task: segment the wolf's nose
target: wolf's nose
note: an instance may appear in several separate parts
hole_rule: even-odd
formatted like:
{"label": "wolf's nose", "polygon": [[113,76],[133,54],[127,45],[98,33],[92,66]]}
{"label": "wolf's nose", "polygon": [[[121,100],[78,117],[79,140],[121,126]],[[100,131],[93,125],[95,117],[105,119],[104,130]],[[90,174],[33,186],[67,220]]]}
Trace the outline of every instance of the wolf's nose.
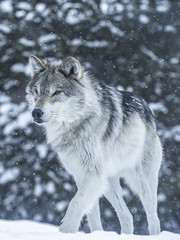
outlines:
{"label": "wolf's nose", "polygon": [[32,115],[34,119],[40,119],[42,117],[43,113],[43,111],[41,109],[37,108],[36,108],[32,111]]}

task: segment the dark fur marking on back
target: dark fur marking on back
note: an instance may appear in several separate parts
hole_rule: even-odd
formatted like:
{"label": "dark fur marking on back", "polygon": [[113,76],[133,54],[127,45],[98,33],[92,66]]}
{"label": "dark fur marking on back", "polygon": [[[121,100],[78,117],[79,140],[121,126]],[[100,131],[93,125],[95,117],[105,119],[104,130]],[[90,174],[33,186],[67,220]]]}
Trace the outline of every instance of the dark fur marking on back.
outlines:
{"label": "dark fur marking on back", "polygon": [[104,108],[105,112],[105,117],[109,116],[108,117],[107,125],[104,133],[103,138],[105,140],[110,137],[113,132],[114,125],[116,121],[116,114],[117,110],[115,104],[114,105],[114,100],[112,98],[112,93],[110,89],[103,85],[100,86],[103,88],[102,94],[101,105],[103,110]]}
{"label": "dark fur marking on back", "polygon": [[121,91],[120,91],[122,95],[122,101],[123,119],[123,123],[124,123],[129,120],[129,119],[134,112],[138,112],[142,120],[144,120],[148,123],[150,123],[154,122],[154,118],[153,114],[148,105],[145,101],[145,100],[140,98],[140,97],[133,94],[129,92]]}

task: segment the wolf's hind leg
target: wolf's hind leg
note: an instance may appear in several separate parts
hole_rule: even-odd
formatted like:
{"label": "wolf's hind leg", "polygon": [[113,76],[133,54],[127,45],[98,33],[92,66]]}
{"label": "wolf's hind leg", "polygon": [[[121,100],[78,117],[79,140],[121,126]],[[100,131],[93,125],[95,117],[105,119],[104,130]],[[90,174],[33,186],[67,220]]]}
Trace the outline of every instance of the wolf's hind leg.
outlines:
{"label": "wolf's hind leg", "polygon": [[153,173],[149,167],[149,172],[150,170],[151,174],[145,173],[140,170],[138,174],[138,171],[137,173],[131,172],[126,180],[131,189],[138,195],[142,203],[146,213],[148,224],[149,233],[152,235],[155,235],[160,233],[160,226],[159,219],[157,213],[157,192],[158,178],[157,173]]}
{"label": "wolf's hind leg", "polygon": [[[160,224],[159,219],[157,213],[157,187],[153,187],[151,186],[147,183],[146,183],[142,185],[142,188],[140,198],[145,210],[147,218],[148,224],[149,233],[152,235],[155,235],[160,233]],[[154,179],[153,181],[155,181]]]}
{"label": "wolf's hind leg", "polygon": [[133,218],[122,196],[122,191],[119,180],[119,177],[115,177],[117,178],[111,178],[109,181],[109,186],[108,190],[104,195],[110,203],[111,203],[115,210],[117,215],[120,222],[121,228],[121,233],[132,234],[133,232]]}
{"label": "wolf's hind leg", "polygon": [[99,205],[99,201],[97,200],[94,206],[91,211],[87,214],[89,225],[91,232],[98,230],[103,230],[101,222],[100,212]]}

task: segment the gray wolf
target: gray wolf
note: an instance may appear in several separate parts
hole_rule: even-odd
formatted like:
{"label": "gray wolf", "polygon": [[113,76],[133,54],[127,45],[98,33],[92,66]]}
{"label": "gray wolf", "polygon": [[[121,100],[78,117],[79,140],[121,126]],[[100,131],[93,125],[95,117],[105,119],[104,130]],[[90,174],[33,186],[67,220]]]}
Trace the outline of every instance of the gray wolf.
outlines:
{"label": "gray wolf", "polygon": [[100,218],[99,199],[103,194],[112,205],[115,210],[121,225],[121,233],[133,234],[133,218],[124,201],[120,184],[119,179],[123,177],[134,193],[138,195],[144,207],[147,217],[149,234],[158,234],[160,231],[160,225],[157,213],[157,198],[158,172],[161,164],[162,152],[161,144],[157,135],[154,116],[144,100],[129,92],[120,91],[97,80],[88,74],[78,60],[73,57],[69,57],[62,61],[52,61],[42,60],[31,54],[29,61],[31,68],[31,79],[27,87],[27,99],[34,122],[44,127],[47,135],[47,141],[57,153],[66,170],[74,177],[78,190],[74,197],[70,202],[64,218],[61,223],[59,231],[67,233],[72,233],[77,232],[82,218],[86,213],[91,231],[102,230],[102,226]]}

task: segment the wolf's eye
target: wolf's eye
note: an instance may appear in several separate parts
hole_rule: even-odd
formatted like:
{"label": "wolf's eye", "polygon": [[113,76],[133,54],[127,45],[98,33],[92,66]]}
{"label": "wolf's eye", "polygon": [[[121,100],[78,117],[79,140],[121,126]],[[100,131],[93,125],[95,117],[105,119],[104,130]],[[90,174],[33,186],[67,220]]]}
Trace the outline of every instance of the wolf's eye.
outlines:
{"label": "wolf's eye", "polygon": [[38,94],[38,90],[36,89],[34,89],[34,93],[37,94]]}
{"label": "wolf's eye", "polygon": [[54,96],[58,95],[63,91],[60,90],[58,90],[54,92],[52,96]]}

